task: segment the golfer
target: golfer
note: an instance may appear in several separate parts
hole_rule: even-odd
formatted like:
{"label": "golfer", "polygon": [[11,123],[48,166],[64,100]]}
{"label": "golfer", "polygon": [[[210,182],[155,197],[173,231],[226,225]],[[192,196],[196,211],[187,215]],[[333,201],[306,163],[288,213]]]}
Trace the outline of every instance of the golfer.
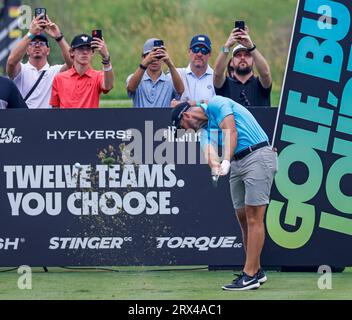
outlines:
{"label": "golfer", "polygon": [[[174,108],[172,112],[173,125],[180,129],[189,129],[198,130],[203,127],[201,135],[201,143],[213,175],[227,176],[231,169],[230,180],[231,194],[233,203],[242,232],[246,258],[243,273],[230,284],[223,286],[224,290],[245,290],[256,289],[267,280],[265,272],[261,269],[260,258],[265,239],[264,216],[269,199],[272,183],[277,170],[277,154],[270,146],[268,137],[251,113],[244,107],[230,99],[215,95],[210,101],[202,103],[190,102],[181,103]],[[214,139],[214,130],[223,134],[220,143],[224,148],[224,160],[220,163],[216,143],[218,139]]]}

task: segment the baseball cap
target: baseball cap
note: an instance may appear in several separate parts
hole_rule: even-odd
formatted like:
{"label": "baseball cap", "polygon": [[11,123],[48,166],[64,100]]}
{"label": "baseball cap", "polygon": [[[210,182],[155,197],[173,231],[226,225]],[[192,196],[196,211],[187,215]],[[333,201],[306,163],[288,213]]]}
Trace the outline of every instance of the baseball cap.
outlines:
{"label": "baseball cap", "polygon": [[71,48],[73,49],[84,46],[91,46],[92,38],[92,37],[86,34],[82,34],[75,36],[71,43]]}
{"label": "baseball cap", "polygon": [[174,126],[178,129],[180,129],[180,123],[182,119],[184,112],[186,112],[191,106],[188,102],[184,102],[179,104],[172,110],[172,125]]}
{"label": "baseball cap", "polygon": [[43,34],[37,34],[39,35],[35,35],[35,36],[32,41],[33,41],[37,40],[42,41],[46,43],[47,47],[49,47],[49,42],[47,37]]}
{"label": "baseball cap", "polygon": [[145,55],[149,53],[153,50],[154,46],[154,41],[160,41],[160,39],[156,38],[150,38],[152,39],[148,39],[145,43],[143,49],[143,55]]}
{"label": "baseball cap", "polygon": [[200,34],[193,37],[190,44],[190,48],[192,48],[197,45],[202,45],[209,49],[211,52],[212,48],[211,45],[211,41],[207,35]]}
{"label": "baseball cap", "polygon": [[240,51],[249,51],[247,50],[249,49],[244,46],[240,44],[236,46],[233,50],[233,56],[239,52]]}

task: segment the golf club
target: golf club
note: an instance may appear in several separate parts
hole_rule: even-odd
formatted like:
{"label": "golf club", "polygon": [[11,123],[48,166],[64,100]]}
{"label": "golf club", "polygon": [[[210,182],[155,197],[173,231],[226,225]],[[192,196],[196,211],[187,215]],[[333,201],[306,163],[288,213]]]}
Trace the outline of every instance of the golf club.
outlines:
{"label": "golf club", "polygon": [[218,186],[218,181],[220,176],[219,174],[217,175],[212,175],[212,183],[214,188],[217,188]]}

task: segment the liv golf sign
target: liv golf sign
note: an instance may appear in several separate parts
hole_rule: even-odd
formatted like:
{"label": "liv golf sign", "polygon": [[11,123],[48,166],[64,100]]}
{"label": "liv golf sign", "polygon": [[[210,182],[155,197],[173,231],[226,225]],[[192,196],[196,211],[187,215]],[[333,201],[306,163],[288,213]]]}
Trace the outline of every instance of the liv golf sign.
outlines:
{"label": "liv golf sign", "polygon": [[326,250],[333,248],[329,254],[336,255],[347,241],[351,241],[352,233],[352,79],[351,24],[352,2],[344,0],[331,1],[325,0],[301,0],[298,4],[296,19],[283,91],[275,133],[275,144],[280,154],[280,169],[275,182],[275,191],[269,207],[266,220],[268,232],[272,241],[280,248],[297,249],[302,253],[319,241]]}

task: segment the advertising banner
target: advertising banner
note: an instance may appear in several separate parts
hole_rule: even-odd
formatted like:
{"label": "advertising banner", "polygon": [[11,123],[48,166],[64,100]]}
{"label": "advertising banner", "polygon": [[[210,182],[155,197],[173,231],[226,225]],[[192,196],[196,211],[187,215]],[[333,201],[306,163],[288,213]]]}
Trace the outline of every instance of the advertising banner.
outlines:
{"label": "advertising banner", "polygon": [[[0,265],[4,266],[28,264],[32,266],[95,265],[166,265],[181,264],[242,265],[244,257],[241,234],[231,202],[228,178],[220,179],[218,188],[212,187],[210,171],[207,164],[201,164],[201,153],[195,136],[187,135],[176,141],[170,123],[170,111],[162,109],[141,110],[125,109],[97,110],[10,110],[2,113],[0,123]],[[276,113],[275,109],[253,111],[266,130],[272,135]]]}
{"label": "advertising banner", "polygon": [[[244,255],[241,232],[232,207],[228,178],[220,179],[217,189],[212,185],[210,170],[202,158],[196,136],[188,135],[176,141],[170,124],[170,111],[161,109],[113,109],[105,110],[10,110],[3,112],[0,121],[0,266],[28,265],[39,266],[159,265],[243,265]],[[274,243],[269,209],[267,221],[268,235],[263,252],[263,266],[303,266],[321,263],[333,265],[351,265],[351,256],[346,254],[351,243],[350,238],[335,232],[319,236],[303,248],[286,248]],[[277,108],[265,109],[254,109],[251,111],[271,138],[273,134]],[[302,179],[302,170],[292,171],[291,179]],[[275,187],[272,193],[272,199],[280,199],[280,195]]]}
{"label": "advertising banner", "polygon": [[21,12],[20,10],[21,2],[20,0],[4,0],[0,5],[0,67],[5,68],[8,56],[14,44],[18,41],[22,34],[21,30],[19,28],[19,19]]}
{"label": "advertising banner", "polygon": [[352,2],[342,0],[332,1],[324,0],[301,0],[298,4],[296,19],[275,133],[275,145],[278,149],[280,166],[266,219],[267,230],[269,235],[266,249],[270,248],[270,253],[266,251],[271,263],[276,264],[283,260],[287,265],[317,265],[326,264],[343,266],[352,263],[352,257],[348,248],[352,245],[352,86],[351,22]]}

